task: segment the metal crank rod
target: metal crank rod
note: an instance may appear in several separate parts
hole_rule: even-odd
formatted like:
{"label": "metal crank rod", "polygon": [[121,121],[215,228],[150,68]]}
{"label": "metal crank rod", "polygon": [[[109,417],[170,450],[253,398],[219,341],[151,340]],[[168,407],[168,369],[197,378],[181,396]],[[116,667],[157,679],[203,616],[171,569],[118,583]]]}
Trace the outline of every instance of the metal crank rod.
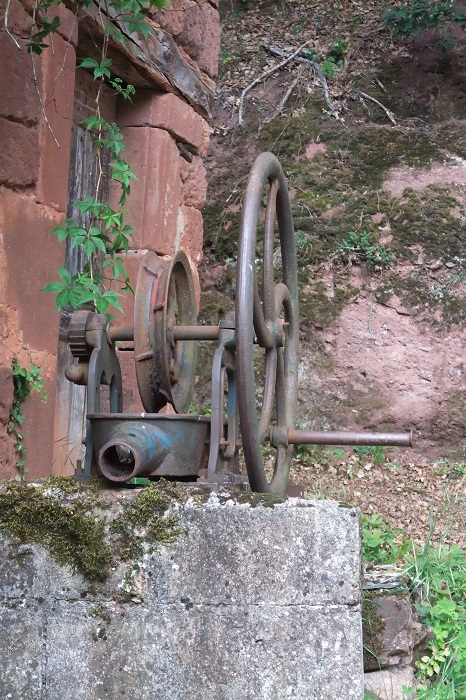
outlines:
{"label": "metal crank rod", "polygon": [[[219,326],[205,326],[201,325],[187,326],[179,325],[181,326],[174,326],[171,331],[174,341],[191,340],[195,341],[204,340],[219,340]],[[110,339],[112,342],[121,341],[134,341],[134,327],[128,327],[114,328],[112,327],[110,331]]]}
{"label": "metal crank rod", "polygon": [[356,445],[379,446],[389,446],[412,447],[412,432],[406,433],[379,433],[359,432],[331,431],[309,431],[272,427],[270,431],[270,443],[277,447],[280,445],[286,447],[291,444],[312,444],[335,445]]}

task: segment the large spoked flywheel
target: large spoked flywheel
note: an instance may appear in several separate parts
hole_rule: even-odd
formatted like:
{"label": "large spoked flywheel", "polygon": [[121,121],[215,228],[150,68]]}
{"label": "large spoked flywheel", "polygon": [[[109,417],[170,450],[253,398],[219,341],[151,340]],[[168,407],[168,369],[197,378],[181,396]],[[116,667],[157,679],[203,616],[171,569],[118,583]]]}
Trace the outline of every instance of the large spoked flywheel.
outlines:
{"label": "large spoked flywheel", "polygon": [[[284,493],[288,482],[293,446],[287,444],[286,435],[288,429],[294,429],[296,420],[299,348],[297,267],[292,216],[286,181],[279,161],[272,153],[263,153],[257,158],[251,171],[243,203],[239,248],[236,294],[236,346],[238,401],[242,444],[250,485],[253,491]],[[268,465],[264,460],[264,447],[268,446],[271,426],[278,428],[275,432],[283,437],[277,447],[273,474],[268,476]],[[254,365],[254,340],[262,350],[265,376],[262,398],[258,390]],[[263,228],[263,259],[261,267],[257,250],[261,240],[256,233]],[[260,398],[263,406],[259,411]]]}

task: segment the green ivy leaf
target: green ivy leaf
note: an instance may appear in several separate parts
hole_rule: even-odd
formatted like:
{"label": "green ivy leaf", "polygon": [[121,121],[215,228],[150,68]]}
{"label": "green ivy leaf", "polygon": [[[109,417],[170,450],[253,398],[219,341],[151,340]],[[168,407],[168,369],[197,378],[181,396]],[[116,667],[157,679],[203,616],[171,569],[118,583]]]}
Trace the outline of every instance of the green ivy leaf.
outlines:
{"label": "green ivy leaf", "polygon": [[64,284],[68,286],[71,284],[71,275],[69,271],[64,268],[58,268],[58,273]]}
{"label": "green ivy leaf", "polygon": [[41,289],[40,291],[55,293],[57,293],[61,291],[67,286],[62,283],[58,282],[51,282]]}

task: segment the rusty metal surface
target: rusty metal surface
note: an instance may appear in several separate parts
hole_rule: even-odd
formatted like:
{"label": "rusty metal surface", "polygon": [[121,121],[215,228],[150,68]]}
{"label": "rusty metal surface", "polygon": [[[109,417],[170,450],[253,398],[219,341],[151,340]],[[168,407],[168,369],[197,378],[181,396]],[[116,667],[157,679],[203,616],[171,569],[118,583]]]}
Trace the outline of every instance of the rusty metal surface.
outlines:
{"label": "rusty metal surface", "polygon": [[[213,358],[212,373],[211,430],[211,436],[207,474],[207,482],[213,483],[219,480],[219,475],[237,474],[239,470],[238,456],[239,440],[239,429],[237,403],[235,348],[235,327],[234,314],[230,313],[219,323],[219,342]],[[225,407],[225,389],[227,389],[227,407]],[[226,426],[224,421],[225,408],[227,417]]]}
{"label": "rusty metal surface", "polygon": [[[257,158],[252,169],[243,202],[238,258],[238,273],[236,289],[236,340],[238,404],[244,455],[252,490],[263,492],[284,492],[287,484],[293,448],[278,445],[274,473],[270,483],[266,477],[262,449],[262,444],[275,406],[278,426],[295,427],[297,404],[297,385],[299,350],[298,345],[298,302],[297,269],[292,215],[286,182],[279,162],[272,153],[263,153]],[[253,335],[265,350],[265,379],[262,411],[259,421],[256,412],[256,391],[253,362]],[[264,230],[264,257],[262,275],[262,300],[260,296],[256,275],[256,249],[260,207],[264,197],[265,190],[267,199]],[[274,231],[276,220],[278,225],[281,260],[281,280],[275,285],[274,272]]]}
{"label": "rusty metal surface", "polygon": [[[138,476],[198,479],[212,484],[231,483],[247,485],[238,460],[241,446],[252,491],[286,493],[294,444],[412,446],[412,433],[329,432],[296,430],[299,346],[297,269],[292,216],[285,178],[278,160],[270,152],[260,155],[252,168],[244,198],[239,245],[235,312],[229,312],[218,326],[197,326],[193,281],[187,256],[180,251],[170,260],[149,252],[143,257],[136,289],[134,326],[113,329],[106,316],[85,311],[73,313],[68,338],[76,362],[65,370],[69,380],[88,387],[86,457],[78,478],[88,479],[92,465],[106,478],[119,484]],[[196,344],[200,340],[211,340],[217,343],[213,357],[211,417],[188,415],[162,415],[157,413],[169,402],[179,414],[189,410],[196,371]],[[138,389],[147,414],[122,414],[121,371],[114,343],[133,340]],[[272,478],[268,478],[262,451],[275,447],[276,457]],[[254,349],[263,355],[263,386],[259,386],[254,367]],[[102,413],[100,390],[102,383],[110,386],[110,413]],[[267,201],[263,225],[261,208],[265,197]],[[257,260],[260,244],[263,249],[262,266]]]}
{"label": "rusty metal surface", "polygon": [[197,347],[193,341],[176,340],[173,335],[173,330],[177,325],[186,326],[194,326],[196,322],[196,308],[193,282],[188,259],[182,251],[178,252],[170,262],[150,251],[143,257],[136,287],[134,318],[134,346],[137,382],[143,406],[149,412],[157,412],[169,402],[178,414],[187,412],[191,403],[196,370]]}
{"label": "rusty metal surface", "polygon": [[[66,375],[69,380],[80,384],[87,383],[87,413],[99,413],[101,409],[101,386],[106,384],[109,388],[110,412],[120,414],[122,410],[122,378],[120,365],[113,344],[109,342],[108,334],[109,322],[106,315],[79,311],[73,315],[70,325],[74,330],[72,335],[74,351],[79,360],[78,365],[72,365],[67,368]],[[76,477],[83,481],[88,481],[91,474],[92,458],[94,439],[92,426],[87,416],[86,421],[86,448],[85,457],[81,465],[76,467]]]}
{"label": "rusty metal surface", "polygon": [[210,430],[210,418],[192,415],[186,416],[155,414],[129,414],[95,413],[87,416],[92,429],[94,462],[99,472],[109,480],[118,483],[127,481],[137,476],[167,476],[175,478],[196,478],[199,471],[206,463]]}
{"label": "rusty metal surface", "polygon": [[[319,431],[287,430],[284,439],[286,444],[314,444],[337,445],[357,445],[380,446],[389,446],[412,447],[412,441],[413,437],[412,432],[404,433],[380,433],[360,432],[338,431]],[[270,439],[272,444],[278,444],[282,441],[277,428],[272,428]]]}
{"label": "rusty metal surface", "polygon": [[109,338],[111,342],[126,341],[134,341],[134,326],[126,326],[117,328],[111,327],[109,334]]}
{"label": "rusty metal surface", "polygon": [[178,325],[173,328],[173,336],[174,340],[215,340],[219,340],[219,326],[186,326]]}

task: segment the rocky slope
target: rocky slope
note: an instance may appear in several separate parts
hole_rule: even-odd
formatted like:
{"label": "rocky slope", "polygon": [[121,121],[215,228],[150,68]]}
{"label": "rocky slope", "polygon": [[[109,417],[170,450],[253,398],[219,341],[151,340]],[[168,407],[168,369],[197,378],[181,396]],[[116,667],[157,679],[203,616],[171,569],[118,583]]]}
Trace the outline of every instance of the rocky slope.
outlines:
{"label": "rocky slope", "polygon": [[[447,28],[456,43],[448,53],[436,47],[437,36],[430,32],[409,43],[394,38],[381,19],[386,2],[292,2],[226,3],[223,8],[223,36],[218,104],[209,158],[209,191],[205,217],[202,316],[213,323],[232,307],[236,251],[242,194],[249,169],[258,152],[271,149],[279,158],[287,175],[294,213],[299,264],[301,348],[299,417],[302,425],[310,429],[414,430],[416,448],[410,455],[389,453],[398,465],[444,458],[462,460],[466,451],[464,349],[466,342],[466,234],[465,37],[453,27]],[[305,44],[305,56],[321,65],[330,91],[325,98],[322,79],[306,64],[289,61],[282,69],[271,71],[282,59],[271,54],[277,49],[286,57]],[[333,456],[315,449],[315,469],[340,468]],[[269,70],[271,74],[251,88],[243,100],[243,125],[237,125],[243,89]],[[208,380],[200,382],[199,403],[208,400]],[[292,84],[294,89],[279,115],[276,108]],[[353,490],[346,465],[337,477]]]}

